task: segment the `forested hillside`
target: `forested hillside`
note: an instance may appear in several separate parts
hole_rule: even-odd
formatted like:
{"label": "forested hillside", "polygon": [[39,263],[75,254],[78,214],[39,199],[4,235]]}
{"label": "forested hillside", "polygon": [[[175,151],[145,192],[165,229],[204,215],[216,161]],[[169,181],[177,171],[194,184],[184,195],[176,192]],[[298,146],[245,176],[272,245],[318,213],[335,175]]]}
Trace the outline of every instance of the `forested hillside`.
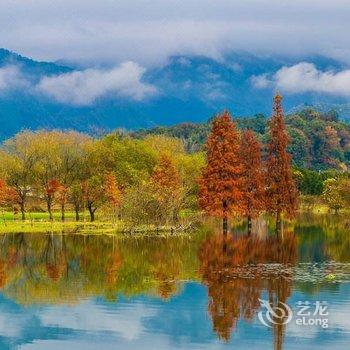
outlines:
{"label": "forested hillside", "polygon": [[[311,109],[306,109],[297,113],[286,116],[286,122],[291,141],[289,146],[289,150],[293,156],[293,164],[297,167],[317,170],[334,169],[345,170],[349,168],[350,164],[350,125],[339,120],[337,113],[333,112],[321,113]],[[188,151],[194,152],[202,149],[211,127],[211,120],[207,123],[186,123],[180,124],[170,127],[159,127],[147,130],[141,130],[132,135],[139,137],[149,134],[162,134],[180,138],[184,140]],[[269,119],[261,114],[251,117],[234,119],[240,129],[251,129],[258,133],[265,144],[268,138],[268,131]]]}
{"label": "forested hillside", "polygon": [[[53,62],[39,62],[0,48],[0,122],[3,127],[0,130],[0,140],[2,141],[25,129],[33,130],[46,129],[72,129],[86,133],[93,134],[96,130],[109,132],[117,128],[133,130],[158,126],[167,126],[185,122],[202,123],[214,114],[225,109],[230,110],[233,115],[248,116],[260,113],[268,114],[271,109],[273,87],[259,88],[254,83],[259,77],[272,76],[284,67],[294,68],[300,60],[278,57],[262,57],[250,54],[232,53],[221,62],[201,56],[171,56],[166,63],[156,67],[144,67],[136,64],[81,68],[58,64]],[[349,99],[345,96],[308,92],[288,94],[284,102],[284,109],[293,113],[307,106],[323,112],[332,109],[336,110],[342,120],[347,120],[350,114]],[[321,72],[333,71],[340,72],[347,67],[335,60],[324,57],[308,56],[302,58]],[[129,78],[121,84],[119,77],[122,73]],[[89,80],[93,73],[95,79]],[[113,85],[108,83],[112,77]]]}

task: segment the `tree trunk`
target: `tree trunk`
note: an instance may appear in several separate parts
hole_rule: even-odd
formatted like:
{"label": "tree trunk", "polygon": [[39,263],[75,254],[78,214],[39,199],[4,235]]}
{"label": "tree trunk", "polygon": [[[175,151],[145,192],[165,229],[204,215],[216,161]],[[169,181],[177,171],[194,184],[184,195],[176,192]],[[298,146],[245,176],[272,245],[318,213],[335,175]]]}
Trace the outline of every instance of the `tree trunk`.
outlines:
{"label": "tree trunk", "polygon": [[281,212],[278,210],[276,214],[276,227],[275,231],[278,238],[280,236],[282,224],[281,217]]}
{"label": "tree trunk", "polygon": [[227,235],[228,229],[228,221],[227,208],[227,204],[225,200],[223,202],[223,234],[226,238]]}
{"label": "tree trunk", "polygon": [[95,213],[96,209],[93,209],[92,204],[90,204],[89,203],[88,208],[90,215],[90,220],[91,222],[95,221]]}
{"label": "tree trunk", "polygon": [[227,231],[228,231],[227,227],[228,227],[227,219],[227,215],[226,213],[222,220],[222,232],[225,237],[227,236]]}
{"label": "tree trunk", "polygon": [[61,221],[64,222],[65,220],[65,204],[61,204]]}
{"label": "tree trunk", "polygon": [[80,220],[79,211],[79,207],[77,206],[75,206],[75,220],[78,221]]}
{"label": "tree trunk", "polygon": [[50,200],[47,200],[47,208],[49,216],[49,220],[52,221],[53,219],[52,210],[51,206],[52,208],[52,204]]}
{"label": "tree trunk", "polygon": [[223,219],[223,235],[226,236],[227,236],[228,228],[228,222],[227,215],[225,215]]}
{"label": "tree trunk", "polygon": [[23,199],[21,199],[20,205],[21,217],[23,221],[26,219],[25,210],[25,200]]}
{"label": "tree trunk", "polygon": [[247,220],[247,230],[248,236],[251,236],[252,230],[252,219],[250,215],[248,215]]}

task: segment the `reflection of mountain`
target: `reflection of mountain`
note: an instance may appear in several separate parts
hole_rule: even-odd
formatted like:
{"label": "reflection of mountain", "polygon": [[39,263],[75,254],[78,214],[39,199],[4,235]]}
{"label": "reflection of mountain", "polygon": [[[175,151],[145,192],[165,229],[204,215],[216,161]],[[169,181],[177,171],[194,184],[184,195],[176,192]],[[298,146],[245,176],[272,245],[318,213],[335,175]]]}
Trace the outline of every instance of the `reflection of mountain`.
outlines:
{"label": "reflection of mountain", "polygon": [[[251,321],[259,309],[261,295],[264,290],[268,291],[269,301],[274,307],[280,306],[280,302],[286,302],[291,293],[292,276],[289,269],[284,269],[285,266],[295,265],[297,260],[297,241],[295,235],[285,233],[282,239],[271,237],[260,239],[249,237],[242,237],[235,239],[231,237],[226,239],[221,235],[215,235],[203,242],[199,252],[199,258],[201,262],[200,269],[204,282],[208,287],[209,303],[208,308],[213,324],[213,328],[221,339],[228,341],[240,318]],[[274,325],[275,339],[275,349],[281,349],[284,327],[278,323]]]}

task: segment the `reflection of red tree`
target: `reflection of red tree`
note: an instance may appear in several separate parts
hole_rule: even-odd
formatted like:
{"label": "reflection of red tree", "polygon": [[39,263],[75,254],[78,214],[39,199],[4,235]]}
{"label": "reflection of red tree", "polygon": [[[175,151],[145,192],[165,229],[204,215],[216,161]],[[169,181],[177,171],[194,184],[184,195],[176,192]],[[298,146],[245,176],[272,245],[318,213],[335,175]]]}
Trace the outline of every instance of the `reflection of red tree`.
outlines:
{"label": "reflection of red tree", "polygon": [[0,261],[0,288],[2,288],[6,285],[7,281],[6,268],[6,264],[2,261]]}
{"label": "reflection of red tree", "polygon": [[8,257],[7,259],[9,268],[14,268],[17,264],[19,258],[19,254],[18,250],[13,247],[9,247],[8,250]]}
{"label": "reflection of red tree", "polygon": [[175,256],[171,254],[168,250],[164,249],[158,249],[154,254],[153,258],[154,266],[156,266],[156,270],[154,273],[155,278],[158,283],[157,290],[158,294],[162,299],[167,300],[177,291],[176,279],[180,272],[180,268],[179,263]]}
{"label": "reflection of red tree", "polygon": [[167,300],[173,295],[176,293],[177,289],[176,281],[174,279],[170,279],[166,274],[159,273],[155,275],[155,276],[158,282],[158,286],[157,290],[158,294],[163,300]]}
{"label": "reflection of red tree", "polygon": [[[200,269],[204,282],[208,287],[209,304],[208,309],[212,319],[214,331],[218,334],[219,338],[228,341],[231,333],[240,317],[248,320],[252,320],[260,306],[259,298],[263,290],[267,289],[271,300],[278,303],[280,301],[285,302],[290,295],[291,287],[290,271],[286,270],[282,277],[280,272],[264,268],[266,263],[292,264],[296,263],[296,239],[294,235],[286,234],[283,240],[272,237],[262,240],[251,237],[243,237],[236,239],[219,235],[215,235],[204,241],[199,251]],[[282,343],[283,327],[282,331],[276,328],[275,333],[279,343]]]}
{"label": "reflection of red tree", "polygon": [[56,261],[52,262],[47,262],[45,266],[46,268],[47,274],[53,281],[57,281],[63,276],[65,271],[67,267],[67,263],[64,255],[63,252],[60,252]]}
{"label": "reflection of red tree", "polygon": [[118,272],[120,268],[122,265],[122,258],[119,252],[120,251],[115,251],[113,252],[112,252],[110,258],[109,256],[106,274],[106,281],[107,285],[112,285],[113,287],[116,283],[118,279]]}

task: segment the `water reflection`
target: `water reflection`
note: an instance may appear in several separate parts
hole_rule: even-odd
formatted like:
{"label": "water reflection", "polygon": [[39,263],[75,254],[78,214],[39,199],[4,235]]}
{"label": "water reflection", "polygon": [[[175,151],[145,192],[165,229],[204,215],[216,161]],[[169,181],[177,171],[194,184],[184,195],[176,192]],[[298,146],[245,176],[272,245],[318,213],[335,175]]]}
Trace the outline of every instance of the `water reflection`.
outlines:
{"label": "water reflection", "polygon": [[[251,321],[260,307],[260,300],[263,291],[267,289],[269,301],[273,306],[281,306],[280,302],[285,303],[291,294],[292,278],[290,270],[284,267],[295,265],[297,258],[297,240],[293,233],[285,233],[283,238],[269,237],[263,239],[252,237],[226,238],[221,235],[214,235],[203,242],[199,250],[200,270],[204,282],[208,287],[209,304],[208,309],[212,319],[213,327],[219,338],[228,341],[240,318]],[[280,319],[274,326],[275,342],[275,349],[281,349],[284,329]]]}
{"label": "water reflection", "polygon": [[[331,335],[347,340],[346,334],[350,329],[344,322],[350,309],[349,287],[345,282],[350,281],[350,248],[347,218],[306,216],[286,226],[286,230],[280,240],[268,233],[269,224],[263,221],[255,224],[257,234],[250,237],[243,235],[228,236],[226,240],[211,229],[187,236],[141,238],[129,237],[121,239],[111,236],[31,234],[8,234],[0,237],[0,349],[17,348],[17,344],[26,344],[37,339],[44,344],[42,348],[55,348],[48,344],[49,340],[58,342],[57,348],[65,348],[65,340],[70,342],[68,348],[86,349],[86,338],[93,342],[92,348],[117,348],[118,341],[124,341],[123,348],[139,348],[147,343],[150,349],[154,348],[155,340],[161,343],[160,348],[223,348],[227,342],[238,348],[257,348],[256,338],[265,345],[259,348],[291,348],[302,329],[283,325],[278,321],[271,331],[257,321],[257,313],[261,310],[259,299],[265,299],[277,307],[282,302],[290,305],[299,300],[327,300],[335,303],[339,318],[335,321],[336,329],[321,333],[313,329],[318,338],[331,339]],[[311,336],[310,330],[303,329],[303,341]],[[307,349],[320,348],[319,344],[308,342]],[[38,349],[39,345],[35,343],[31,348]],[[22,331],[13,331],[22,327]],[[13,324],[12,328],[5,325]]]}
{"label": "water reflection", "polygon": [[12,234],[3,236],[0,254],[0,283],[4,294],[26,305],[38,303],[71,303],[90,296],[103,296],[109,300],[113,300],[121,293],[127,296],[137,295],[141,293],[147,293],[168,299],[177,292],[179,279],[194,279],[197,266],[196,249],[197,241],[185,237],[163,238],[143,238],[119,240],[113,237],[102,236],[46,235]]}

